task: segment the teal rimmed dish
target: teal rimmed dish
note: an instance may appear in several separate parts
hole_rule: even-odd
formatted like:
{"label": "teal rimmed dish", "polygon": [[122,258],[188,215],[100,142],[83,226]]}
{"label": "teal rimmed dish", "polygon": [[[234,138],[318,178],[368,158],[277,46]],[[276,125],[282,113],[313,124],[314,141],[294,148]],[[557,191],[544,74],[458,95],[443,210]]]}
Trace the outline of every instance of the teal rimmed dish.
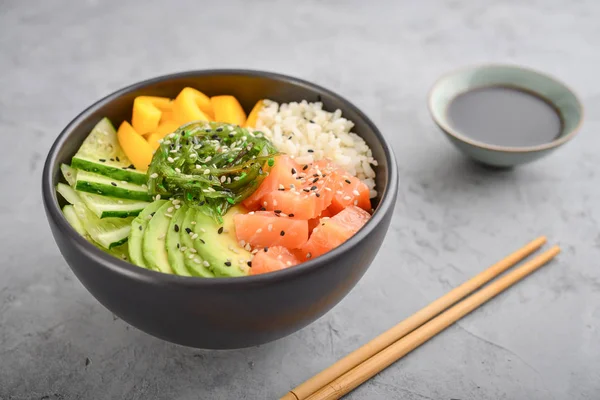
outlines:
{"label": "teal rimmed dish", "polygon": [[[493,65],[472,66],[455,71],[441,77],[433,86],[429,94],[428,103],[430,112],[434,121],[458,149],[468,156],[484,164],[497,167],[510,167],[536,160],[548,154],[574,137],[579,129],[583,119],[583,106],[574,92],[558,80],[547,75],[527,68],[511,65],[491,64]],[[532,93],[545,100],[557,110],[562,120],[562,130],[555,140],[540,145],[516,147],[500,146],[478,141],[466,136],[452,126],[448,114],[448,109],[451,102],[459,95],[472,90],[498,86],[505,87],[510,87]]]}

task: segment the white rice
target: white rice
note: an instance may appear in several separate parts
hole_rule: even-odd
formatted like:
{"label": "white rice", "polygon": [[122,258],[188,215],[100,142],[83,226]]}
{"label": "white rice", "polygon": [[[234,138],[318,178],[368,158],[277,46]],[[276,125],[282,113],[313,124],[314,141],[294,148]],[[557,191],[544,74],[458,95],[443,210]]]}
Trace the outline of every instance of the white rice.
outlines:
{"label": "white rice", "polygon": [[351,131],[355,124],[343,117],[339,109],[332,113],[323,110],[321,102],[309,103],[305,101],[279,104],[270,100],[265,100],[265,106],[259,113],[255,129],[264,133],[280,151],[289,155],[301,164],[308,164],[326,158],[330,159],[338,165],[364,182],[370,190],[370,198],[376,197],[377,193],[375,189],[375,173],[372,166],[377,166],[377,162],[372,156],[371,150],[362,138]]}

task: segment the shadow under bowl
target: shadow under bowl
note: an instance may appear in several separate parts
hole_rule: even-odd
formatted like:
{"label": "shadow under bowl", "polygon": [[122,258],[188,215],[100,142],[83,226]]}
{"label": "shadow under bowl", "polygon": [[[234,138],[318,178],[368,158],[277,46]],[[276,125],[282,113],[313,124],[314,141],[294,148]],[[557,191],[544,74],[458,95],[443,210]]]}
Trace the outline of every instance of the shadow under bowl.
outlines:
{"label": "shadow under bowl", "polygon": [[[63,256],[77,277],[95,298],[117,316],[142,331],[168,341],[197,348],[218,349],[240,348],[266,343],[293,333],[319,318],[345,297],[367,270],[379,249],[389,226],[396,200],[398,181],[397,165],[391,147],[374,124],[357,107],[333,92],[303,80],[268,72],[241,70],[207,70],[178,73],[151,79],[119,90],[100,100],[78,115],[60,134],[47,156],[42,178],[43,203],[54,238]],[[376,167],[378,196],[373,203],[375,211],[369,222],[352,238],[327,254],[286,270],[250,277],[205,279],[164,274],[135,266],[105,253],[88,242],[71,227],[63,216],[55,188],[60,178],[60,163],[68,163],[92,128],[101,118],[107,117],[117,124],[130,118],[134,98],[141,95],[173,97],[186,86],[196,87],[208,95],[230,94],[236,96],[247,112],[259,99],[266,98],[281,102],[301,101],[322,101],[326,110],[340,109],[344,116],[355,123],[354,131],[367,142],[380,165]]]}
{"label": "shadow under bowl", "polygon": [[[526,68],[509,65],[488,65],[468,67],[448,74],[439,79],[433,86],[430,92],[428,102],[430,113],[434,121],[452,143],[466,155],[479,162],[490,166],[504,168],[526,163],[536,160],[550,153],[574,137],[580,127],[583,117],[583,106],[573,91],[557,80],[545,74]],[[545,100],[557,110],[562,121],[562,128],[559,135],[552,141],[540,145],[512,147],[495,145],[479,141],[466,136],[451,125],[448,113],[450,104],[457,96],[470,91],[488,87],[508,87],[525,91],[535,95]]]}

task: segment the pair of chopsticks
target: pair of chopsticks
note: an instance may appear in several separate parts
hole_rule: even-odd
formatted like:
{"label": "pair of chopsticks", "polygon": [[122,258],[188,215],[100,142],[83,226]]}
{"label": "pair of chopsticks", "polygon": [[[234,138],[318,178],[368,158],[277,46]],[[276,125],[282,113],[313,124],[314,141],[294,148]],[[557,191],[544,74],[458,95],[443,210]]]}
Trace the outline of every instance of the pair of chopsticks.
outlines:
{"label": "pair of chopsticks", "polygon": [[537,250],[546,243],[546,238],[542,236],[465,282],[360,348],[351,353],[287,393],[279,400],[327,400],[338,399],[351,391],[478,307],[535,271],[555,257],[561,251],[557,245],[553,247],[478,291],[475,291]]}

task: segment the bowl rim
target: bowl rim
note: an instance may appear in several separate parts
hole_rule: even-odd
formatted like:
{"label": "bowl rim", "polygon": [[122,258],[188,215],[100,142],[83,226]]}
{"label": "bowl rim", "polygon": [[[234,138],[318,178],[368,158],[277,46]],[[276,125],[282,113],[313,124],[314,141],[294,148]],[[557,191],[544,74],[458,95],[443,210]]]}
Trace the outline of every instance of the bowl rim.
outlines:
{"label": "bowl rim", "polygon": [[[388,210],[394,207],[394,195],[398,189],[398,169],[395,156],[389,143],[374,123],[358,107],[342,96],[328,89],[302,79],[270,71],[247,69],[204,69],[177,72],[146,79],[121,88],[103,97],[86,108],[70,121],[54,141],[47,155],[42,174],[42,197],[47,216],[63,235],[83,253],[97,263],[115,273],[151,284],[174,285],[193,288],[209,286],[218,287],[225,285],[229,287],[258,286],[275,283],[311,273],[317,269],[326,267],[333,259],[337,258],[347,251],[355,247],[383,221]],[[52,172],[58,163],[57,156],[59,151],[69,139],[75,129],[82,121],[99,108],[125,94],[149,85],[174,79],[208,75],[240,75],[267,78],[290,83],[336,98],[357,114],[372,131],[382,147],[388,166],[386,187],[380,189],[381,199],[378,206],[365,226],[344,243],[326,254],[304,262],[295,267],[260,275],[240,277],[222,277],[210,278],[190,277],[168,274],[139,267],[109,254],[97,248],[78,233],[68,222],[62,213],[53,183]]]}
{"label": "bowl rim", "polygon": [[[428,93],[427,100],[429,113],[434,122],[442,131],[460,141],[471,145],[477,147],[492,151],[508,153],[526,153],[543,151],[557,147],[572,139],[579,131],[583,123],[585,111],[582,101],[575,91],[569,86],[557,78],[549,74],[521,65],[506,63],[485,63],[481,64],[476,64],[460,67],[445,73],[438,78],[431,87]],[[538,75],[550,80],[571,94],[574,98],[580,111],[580,117],[575,127],[565,134],[550,142],[539,145],[514,147],[508,146],[494,145],[469,138],[437,118],[433,110],[433,95],[441,86],[443,81],[456,75],[469,71],[494,69],[495,68],[508,68],[525,73]],[[555,105],[551,100],[545,99]]]}

